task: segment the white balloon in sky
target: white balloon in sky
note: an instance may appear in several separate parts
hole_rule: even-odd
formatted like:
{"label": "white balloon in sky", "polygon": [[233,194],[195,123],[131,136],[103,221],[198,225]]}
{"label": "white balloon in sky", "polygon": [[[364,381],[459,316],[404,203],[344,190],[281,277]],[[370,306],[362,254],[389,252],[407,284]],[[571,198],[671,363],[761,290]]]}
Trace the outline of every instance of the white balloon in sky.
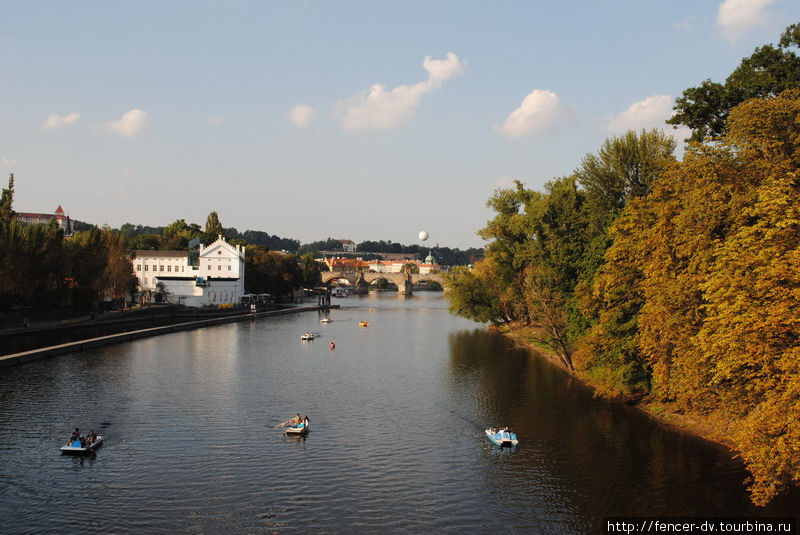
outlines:
{"label": "white balloon in sky", "polygon": [[419,234],[418,236],[421,241],[423,241],[427,240],[429,236],[428,232],[423,230],[424,231],[419,232]]}

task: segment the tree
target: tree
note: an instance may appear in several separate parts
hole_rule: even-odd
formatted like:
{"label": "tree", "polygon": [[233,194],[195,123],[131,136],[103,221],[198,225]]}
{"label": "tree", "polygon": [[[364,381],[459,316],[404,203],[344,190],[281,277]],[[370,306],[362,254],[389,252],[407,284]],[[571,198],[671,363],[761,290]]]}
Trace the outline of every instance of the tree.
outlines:
{"label": "tree", "polygon": [[214,242],[217,238],[225,232],[216,211],[211,211],[206,220],[204,241],[206,245]]}
{"label": "tree", "polygon": [[122,234],[117,232],[105,231],[103,235],[107,252],[107,262],[101,278],[101,288],[106,297],[113,299],[123,299],[131,293],[136,288],[138,280],[133,271],[131,259]]}
{"label": "tree", "polygon": [[14,215],[13,209],[14,181],[14,176],[12,172],[9,177],[8,187],[3,189],[2,194],[0,197],[0,221],[5,222],[10,222]]}
{"label": "tree", "polygon": [[265,248],[260,246],[247,246],[245,260],[245,275],[246,292],[251,293],[269,293],[278,297],[290,294],[293,289],[301,288],[302,278],[301,270],[297,265],[297,256],[269,251]]}
{"label": "tree", "polygon": [[673,125],[685,125],[692,129],[691,141],[701,141],[707,139],[716,139],[725,133],[726,120],[731,109],[748,99],[774,96],[787,89],[800,88],[800,57],[789,48],[800,46],[800,24],[794,24],[786,28],[780,39],[778,47],[767,45],[757,48],[751,56],[743,59],[741,63],[722,84],[706,80],[698,87],[691,87],[683,91],[682,96],[677,98],[674,106],[675,114],[666,122]]}
{"label": "tree", "polygon": [[523,293],[528,316],[534,324],[533,341],[548,349],[557,356],[569,371],[574,371],[571,343],[568,338],[569,326],[565,309],[565,300],[560,288],[561,284],[555,272],[541,265],[532,265],[525,270],[524,277],[524,288]]}
{"label": "tree", "polygon": [[496,324],[507,323],[513,320],[514,316],[513,310],[514,306],[513,295],[499,283],[499,279],[496,275],[497,265],[492,257],[477,262],[472,270],[462,267],[457,267],[442,276],[446,288],[448,292],[449,308],[451,313],[479,322]]}
{"label": "tree", "polygon": [[316,261],[312,253],[306,253],[301,257],[302,267],[302,279],[304,287],[308,288],[316,286],[320,280],[320,271],[321,273],[320,263]]}

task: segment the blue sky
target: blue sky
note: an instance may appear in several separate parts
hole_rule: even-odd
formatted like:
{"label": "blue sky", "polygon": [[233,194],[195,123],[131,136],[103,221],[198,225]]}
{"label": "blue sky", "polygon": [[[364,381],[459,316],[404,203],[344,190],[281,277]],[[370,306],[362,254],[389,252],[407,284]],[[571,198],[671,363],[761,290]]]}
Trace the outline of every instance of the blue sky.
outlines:
{"label": "blue sky", "polygon": [[75,219],[118,227],[125,222],[162,226],[180,218],[203,224],[209,211],[217,210],[224,225],[310,241],[327,237],[416,243],[419,230],[428,230],[431,242],[454,247],[480,246],[476,232],[491,215],[484,205],[494,189],[517,177],[533,189],[576,168],[585,154],[596,151],[605,138],[628,128],[663,127],[676,95],[707,78],[721,80],[759,45],[776,42],[786,25],[800,21],[800,2],[793,0],[554,2],[319,2],[298,0],[275,2],[0,2],[0,174],[16,173],[16,210],[52,212],[59,203]]}

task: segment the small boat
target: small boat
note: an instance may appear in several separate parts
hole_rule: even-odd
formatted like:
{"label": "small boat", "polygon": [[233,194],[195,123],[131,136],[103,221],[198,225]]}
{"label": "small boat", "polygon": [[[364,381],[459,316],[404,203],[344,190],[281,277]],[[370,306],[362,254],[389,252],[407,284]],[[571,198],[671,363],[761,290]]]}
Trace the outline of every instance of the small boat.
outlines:
{"label": "small boat", "polygon": [[97,438],[91,445],[83,446],[80,440],[69,442],[65,445],[60,448],[61,451],[67,453],[85,453],[93,451],[96,448],[103,442],[103,436],[98,434]]}
{"label": "small boat", "polygon": [[360,323],[359,321],[359,326],[363,327],[367,327],[369,326],[369,322],[365,321],[361,321]]}
{"label": "small boat", "polygon": [[301,336],[299,340],[304,341],[314,340],[316,337],[315,333],[307,332]]}
{"label": "small boat", "polygon": [[495,432],[491,428],[485,430],[485,434],[488,440],[497,446],[504,447],[516,446],[519,442],[515,433],[503,430]]}
{"label": "small boat", "polygon": [[320,323],[325,323],[325,324],[333,322],[332,321],[332,319],[328,317],[323,317],[325,318],[320,319]]}
{"label": "small boat", "polygon": [[286,435],[291,436],[302,436],[306,434],[309,430],[310,422],[307,420],[305,420],[299,424],[287,427],[286,427],[285,431]]}

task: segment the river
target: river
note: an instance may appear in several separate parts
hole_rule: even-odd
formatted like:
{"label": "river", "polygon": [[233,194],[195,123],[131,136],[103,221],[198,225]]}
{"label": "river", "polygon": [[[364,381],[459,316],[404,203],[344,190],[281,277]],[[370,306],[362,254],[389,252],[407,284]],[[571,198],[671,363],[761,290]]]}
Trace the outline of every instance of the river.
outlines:
{"label": "river", "polygon": [[[627,406],[594,399],[590,391],[547,362],[518,349],[480,325],[449,315],[442,293],[426,292],[407,299],[389,293],[337,300],[343,308],[331,311],[332,324],[320,324],[318,313],[304,313],[183,332],[66,355],[0,371],[0,515],[3,533],[152,533],[197,532],[400,533],[431,531],[471,533],[502,529],[526,533],[590,533],[602,530],[603,517],[625,515],[795,515],[800,509],[800,495],[793,491],[760,510],[750,504],[742,483],[747,474],[726,449],[663,426]],[[91,457],[62,456],[58,449],[75,426],[105,435],[105,444]],[[522,443],[512,450],[492,448],[482,433],[488,425],[510,425]],[[310,416],[311,430],[305,441],[286,437],[273,426],[299,411]],[[309,330],[321,332],[321,339],[301,343],[298,336]]]}

